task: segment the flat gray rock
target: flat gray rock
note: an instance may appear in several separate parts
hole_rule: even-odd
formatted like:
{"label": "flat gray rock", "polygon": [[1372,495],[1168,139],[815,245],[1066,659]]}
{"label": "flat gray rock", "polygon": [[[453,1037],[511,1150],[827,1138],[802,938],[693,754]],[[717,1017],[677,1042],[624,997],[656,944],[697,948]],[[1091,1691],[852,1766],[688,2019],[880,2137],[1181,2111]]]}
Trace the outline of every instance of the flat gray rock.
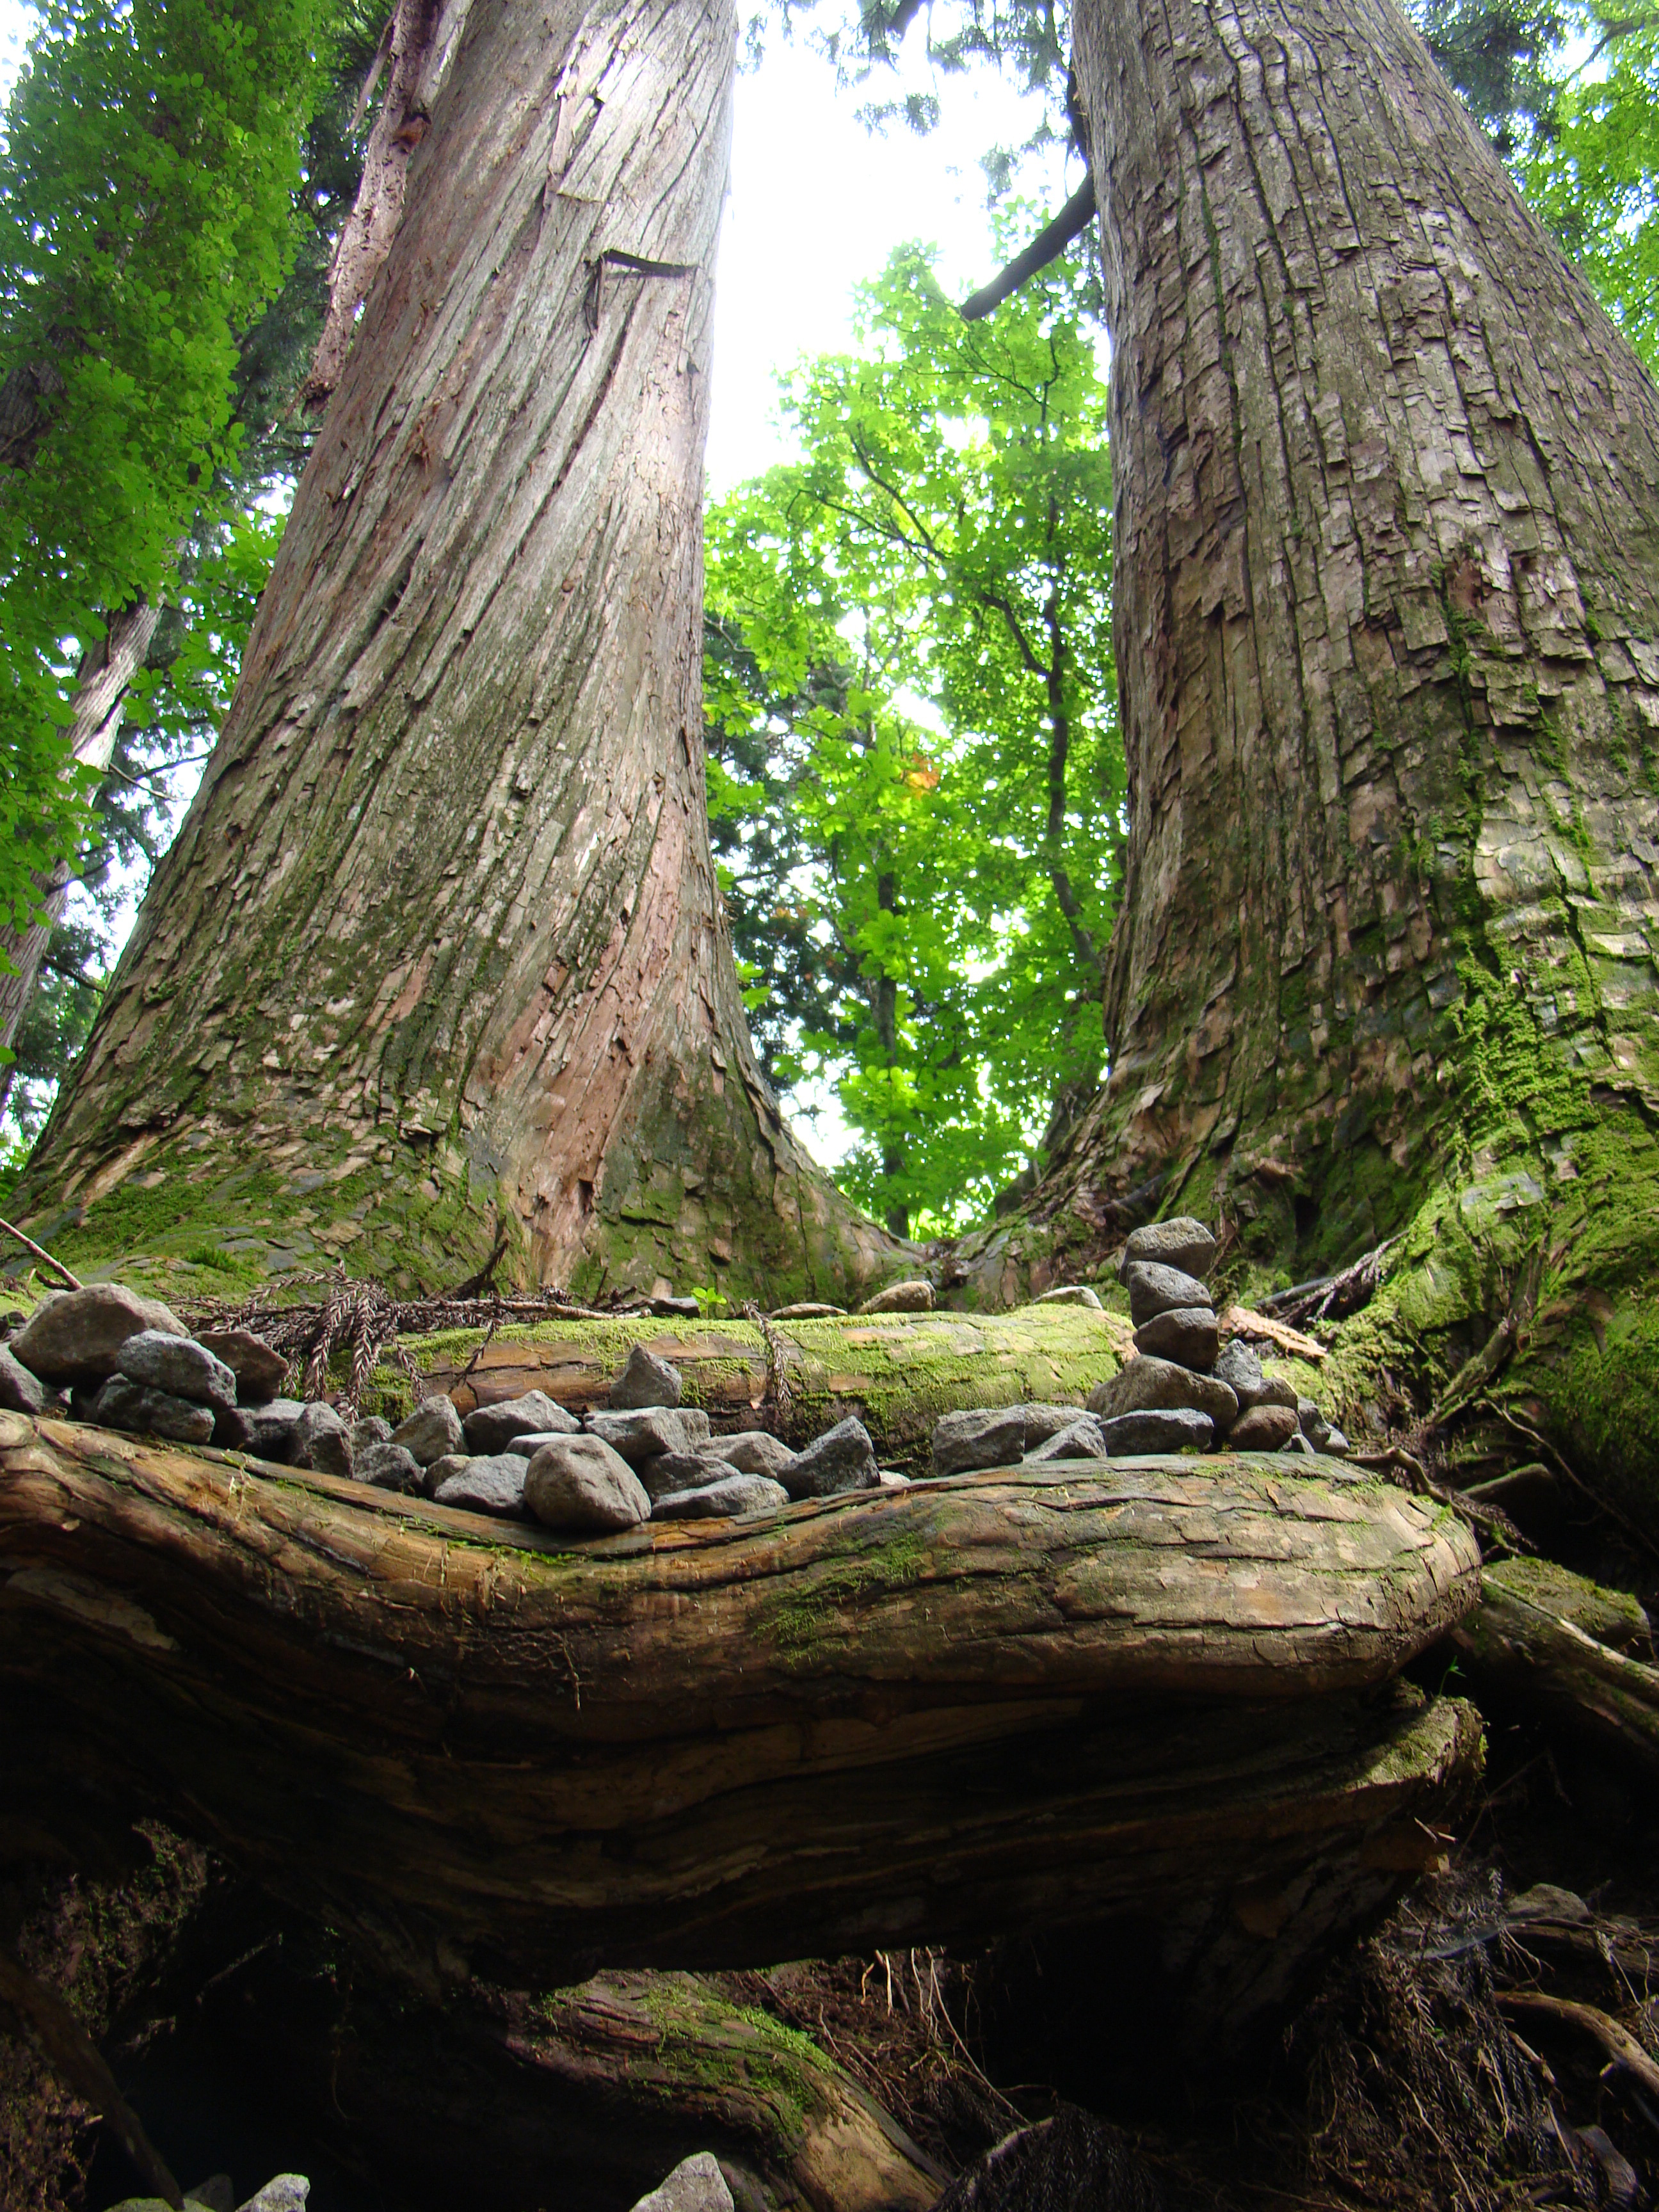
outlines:
{"label": "flat gray rock", "polygon": [[1304,1433],[1297,1429],[1280,1449],[1281,1455],[1298,1455],[1310,1458],[1317,1456],[1315,1448]]}
{"label": "flat gray rock", "polygon": [[580,1422],[540,1390],[533,1390],[510,1400],[477,1407],[465,1417],[462,1425],[466,1447],[474,1454],[487,1455],[502,1452],[514,1437],[525,1434],[573,1434],[580,1431]]}
{"label": "flat gray rock", "polygon": [[1212,1308],[1205,1307],[1174,1308],[1164,1310],[1134,1331],[1133,1342],[1138,1353],[1169,1359],[1201,1374],[1212,1370],[1219,1345],[1218,1326]]}
{"label": "flat gray rock", "polygon": [[560,1430],[553,1431],[534,1431],[512,1437],[504,1447],[505,1450],[527,1461],[545,1443],[557,1440],[558,1437],[580,1431]]}
{"label": "flat gray rock", "polygon": [[247,1451],[252,1447],[253,1425],[249,1417],[249,1409],[231,1407],[216,1408],[211,1441],[216,1447],[229,1450]]}
{"label": "flat gray rock", "polygon": [[310,2184],[306,2177],[296,2174],[284,2174],[274,2178],[239,2209],[239,2212],[305,2212],[310,2191]]}
{"label": "flat gray rock", "polygon": [[763,1475],[733,1472],[696,1487],[663,1494],[653,1502],[653,1520],[733,1516],[780,1508],[789,1504],[788,1492],[782,1484]]}
{"label": "flat gray rock", "polygon": [[1327,1450],[1332,1431],[1331,1424],[1316,1402],[1308,1398],[1298,1398],[1296,1409],[1300,1432],[1316,1452],[1322,1453]]}
{"label": "flat gray rock", "polygon": [[[1019,1405],[994,1408],[966,1409],[946,1413],[936,1423],[933,1437],[932,1472],[936,1478],[986,1468],[1015,1465],[1024,1457],[1027,1444],[1026,1408]],[[1069,1419],[1076,1418],[1076,1409],[1067,1409]]]}
{"label": "flat gray rock", "polygon": [[781,1439],[765,1431],[750,1431],[712,1439],[704,1455],[719,1458],[735,1471],[781,1480],[783,1471],[797,1455]]}
{"label": "flat gray rock", "polygon": [[423,1490],[424,1468],[405,1447],[393,1440],[370,1443],[360,1452],[354,1453],[353,1476],[356,1480],[401,1494],[417,1495]]}
{"label": "flat gray rock", "polygon": [[12,1354],[41,1380],[56,1384],[101,1381],[116,1371],[120,1349],[129,1338],[144,1330],[156,1330],[183,1339],[188,1333],[170,1310],[160,1301],[112,1283],[48,1294],[10,1344]]}
{"label": "flat gray rock", "polygon": [[1025,1452],[1029,1453],[1079,1419],[1088,1409],[1076,1405],[1063,1405],[1041,1401],[1028,1401],[1018,1409],[1023,1413],[1024,1425],[1024,1437]]}
{"label": "flat gray rock", "polygon": [[1227,1438],[1227,1449],[1237,1451],[1277,1452],[1299,1431],[1295,1407],[1263,1402],[1241,1414]]}
{"label": "flat gray rock", "polygon": [[1134,1261],[1147,1261],[1170,1266],[1201,1279],[1213,1263],[1218,1249],[1217,1239],[1206,1225],[1192,1217],[1182,1217],[1137,1229],[1127,1238],[1119,1268],[1121,1280],[1127,1266]]}
{"label": "flat gray rock", "polygon": [[922,1279],[915,1279],[887,1285],[864,1302],[858,1310],[861,1315],[877,1315],[895,1312],[924,1312],[933,1310],[934,1297],[931,1283]]}
{"label": "flat gray rock", "polygon": [[238,1385],[234,1372],[212,1352],[195,1340],[155,1330],[143,1330],[126,1339],[118,1355],[118,1371],[133,1381],[177,1397],[218,1408],[235,1406]]}
{"label": "flat gray rock", "polygon": [[1131,1317],[1136,1327],[1143,1326],[1162,1312],[1171,1309],[1209,1307],[1212,1304],[1202,1282],[1182,1271],[1158,1263],[1135,1261],[1125,1270],[1124,1281],[1130,1295]]}
{"label": "flat gray rock", "polygon": [[842,1421],[804,1449],[784,1472],[784,1485],[791,1498],[818,1498],[879,1486],[879,1472],[869,1433],[855,1417]]}
{"label": "flat gray rock", "polygon": [[353,1458],[348,1426],[334,1407],[323,1401],[307,1402],[293,1430],[291,1464],[348,1480],[353,1475]]}
{"label": "flat gray rock", "polygon": [[681,1318],[696,1321],[701,1318],[701,1309],[696,1297],[669,1294],[651,1297],[648,1307],[653,1316],[667,1318]]}
{"label": "flat gray rock", "polygon": [[0,1409],[38,1417],[45,1411],[50,1394],[46,1384],[14,1355],[9,1346],[0,1346]]}
{"label": "flat gray rock", "polygon": [[304,1401],[280,1397],[256,1407],[239,1408],[251,1434],[246,1449],[254,1456],[283,1464],[293,1464],[292,1456],[298,1425],[307,1408]]}
{"label": "flat gray rock", "polygon": [[681,1374],[671,1363],[637,1344],[632,1347],[625,1367],[611,1388],[607,1402],[612,1410],[630,1410],[649,1407],[678,1407],[683,1388]]}
{"label": "flat gray rock", "polygon": [[1024,1464],[1042,1464],[1054,1461],[1103,1459],[1109,1455],[1102,1427],[1093,1416],[1085,1414],[1049,1437],[1025,1455]]}
{"label": "flat gray rock", "polygon": [[1039,1295],[1035,1303],[1075,1305],[1095,1310],[1102,1310],[1102,1302],[1093,1288],[1085,1285],[1066,1285],[1054,1287]]}
{"label": "flat gray rock", "polygon": [[1330,1431],[1323,1449],[1328,1455],[1343,1457],[1349,1455],[1352,1448],[1348,1438],[1340,1429],[1333,1426]]}
{"label": "flat gray rock", "polygon": [[1123,1414],[1100,1423],[1102,1436],[1109,1456],[1134,1455],[1205,1450],[1212,1441],[1214,1425],[1207,1415],[1190,1407],[1144,1409]]}
{"label": "flat gray rock", "polygon": [[653,1455],[639,1463],[635,1471],[648,1496],[654,1501],[672,1493],[699,1488],[723,1478],[732,1471],[726,1462],[705,1453],[672,1451]]}
{"label": "flat gray rock", "polygon": [[1264,1399],[1266,1385],[1264,1374],[1258,1355],[1242,1339],[1233,1338],[1220,1352],[1215,1365],[1215,1376],[1234,1392],[1240,1410],[1244,1412]]}
{"label": "flat gray rock", "polygon": [[[526,1512],[526,1486],[531,1462],[511,1452],[472,1457],[448,1473],[428,1492],[436,1503],[501,1517],[523,1517]],[[428,1480],[450,1463],[441,1460],[428,1471]]]}
{"label": "flat gray rock", "polygon": [[687,2159],[676,2167],[656,2190],[637,2202],[632,2212],[734,2212],[734,2200],[714,2155],[705,2151]]}
{"label": "flat gray rock", "polygon": [[214,1409],[117,1375],[108,1377],[100,1389],[91,1411],[91,1419],[99,1425],[136,1433],[149,1434],[187,1443],[202,1444],[211,1441],[215,1423]]}
{"label": "flat gray rock", "polygon": [[768,1316],[772,1321],[796,1321],[836,1317],[845,1317],[847,1310],[839,1306],[821,1302],[802,1301],[778,1309]]}
{"label": "flat gray rock", "polygon": [[390,1440],[405,1449],[423,1468],[441,1456],[461,1451],[465,1441],[460,1417],[449,1396],[440,1394],[423,1399],[412,1413],[392,1430]]}
{"label": "flat gray rock", "polygon": [[349,1425],[349,1434],[354,1455],[372,1444],[388,1442],[392,1438],[392,1424],[383,1417],[376,1415],[361,1418]]}
{"label": "flat gray rock", "polygon": [[635,1468],[651,1457],[665,1451],[699,1453],[710,1440],[708,1415],[702,1409],[655,1407],[625,1411],[595,1410],[587,1416],[586,1431],[606,1443]]}
{"label": "flat gray rock", "polygon": [[184,2191],[186,2208],[196,2206],[202,2208],[202,2212],[235,2212],[235,2197],[233,2181],[228,2174],[218,2173]]}
{"label": "flat gray rock", "polygon": [[577,1534],[599,1534],[625,1530],[649,1518],[652,1502],[637,1476],[625,1461],[597,1435],[563,1437],[544,1446],[527,1465],[524,1496],[531,1514],[546,1527]]}
{"label": "flat gray rock", "polygon": [[270,1345],[246,1328],[200,1331],[197,1340],[224,1363],[237,1377],[238,1401],[245,1406],[261,1404],[273,1399],[281,1389],[288,1370],[288,1362]]}
{"label": "flat gray rock", "polygon": [[447,1455],[433,1462],[423,1470],[422,1489],[427,1496],[433,1497],[444,1481],[460,1473],[473,1462],[475,1455],[463,1452]]}
{"label": "flat gray rock", "polygon": [[1224,1433],[1238,1414],[1240,1402],[1232,1389],[1216,1376],[1200,1374],[1170,1360],[1143,1355],[1129,1360],[1119,1372],[1095,1387],[1088,1400],[1089,1411],[1106,1419],[1139,1410],[1188,1407],[1209,1415],[1219,1433]]}

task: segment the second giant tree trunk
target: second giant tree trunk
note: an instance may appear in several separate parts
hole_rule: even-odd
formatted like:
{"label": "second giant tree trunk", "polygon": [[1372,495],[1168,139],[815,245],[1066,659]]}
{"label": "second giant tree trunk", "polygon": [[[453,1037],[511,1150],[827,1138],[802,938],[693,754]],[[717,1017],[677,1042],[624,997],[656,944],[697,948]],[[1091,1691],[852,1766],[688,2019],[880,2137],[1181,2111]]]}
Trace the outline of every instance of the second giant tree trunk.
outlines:
{"label": "second giant tree trunk", "polygon": [[179,1258],[207,1243],[246,1273],[329,1264],[436,1288],[472,1271],[505,1231],[504,1279],[846,1294],[880,1247],[796,1150],[753,1060],[708,846],[701,740],[701,500],[714,244],[727,167],[734,15],[691,0],[612,0],[597,10],[475,0],[410,175],[403,225],[368,301],[251,638],[238,694],[197,802],[152,888],[87,1052],[36,1155],[19,1204],[66,1255]]}
{"label": "second giant tree trunk", "polygon": [[1131,793],[1127,873],[1105,996],[1112,1078],[1033,1208],[1064,1266],[1109,1248],[1150,1212],[1197,1212],[1237,1230],[1243,1252],[1290,1280],[1315,1275],[1403,1231],[1390,1285],[1365,1322],[1418,1357],[1425,1341],[1452,1367],[1503,1317],[1529,1256],[1542,1268],[1536,1318],[1505,1382],[1589,1466],[1640,1489],[1659,1453],[1659,1322],[1650,1286],[1659,1251],[1659,1003],[1651,954],[1659,878],[1659,398],[1637,358],[1530,215],[1418,38],[1389,0],[1079,0],[1075,50],[1102,213],[1112,368],[1117,657]]}

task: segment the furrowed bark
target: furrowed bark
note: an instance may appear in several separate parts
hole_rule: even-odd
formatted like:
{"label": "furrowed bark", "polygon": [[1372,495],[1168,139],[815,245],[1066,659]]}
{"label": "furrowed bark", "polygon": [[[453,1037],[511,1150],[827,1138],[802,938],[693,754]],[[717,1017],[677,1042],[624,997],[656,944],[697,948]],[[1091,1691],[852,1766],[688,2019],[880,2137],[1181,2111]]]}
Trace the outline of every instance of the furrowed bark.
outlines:
{"label": "furrowed bark", "polygon": [[1462,1708],[1378,1700],[1391,1676],[1472,1605],[1479,1557],[1461,1522],[1402,1493],[1241,1458],[974,1477],[833,1500],[742,1522],[671,1524],[586,1547],[320,1478],[147,1446],[93,1430],[0,1418],[0,1659],[33,1791],[69,1771],[81,1788],[154,1803],[411,1976],[563,1981],[605,1966],[734,1965],[957,1937],[1206,1897],[1243,1881],[1291,1883],[1315,1862],[1392,1868],[1460,1802],[1478,1757],[1478,1728]]}
{"label": "furrowed bark", "polygon": [[[1291,1280],[1322,1273],[1404,1229],[1389,1352],[1421,1368],[1424,1341],[1450,1368],[1482,1338],[1528,1252],[1547,1251],[1538,1326],[1504,1382],[1575,1458],[1646,1502],[1659,1456],[1659,1317],[1653,1303],[1659,1079],[1653,932],[1659,805],[1659,398],[1640,362],[1520,201],[1497,159],[1390,0],[1081,1],[1075,52],[1100,204],[1112,366],[1117,664],[1130,783],[1127,868],[1104,1002],[1113,1076],[1035,1202],[1017,1261],[1022,1287],[1109,1247],[1150,1212],[1194,1212],[1236,1231],[1240,1255]],[[1005,1245],[963,1258],[987,1296],[1008,1263]]]}
{"label": "furrowed bark", "polygon": [[247,1273],[295,1266],[325,1206],[354,1270],[435,1290],[473,1271],[491,1249],[497,1210],[512,1233],[501,1279],[597,1291],[604,1283],[715,1285],[775,1302],[855,1285],[886,1249],[795,1147],[753,1060],[708,845],[701,741],[701,499],[714,247],[727,165],[734,15],[684,0],[560,1],[549,11],[475,3],[408,173],[406,204],[298,493],[226,726],[190,816],[154,883],[76,1075],[62,1098],[18,1200],[55,1249],[133,1249],[237,1176]]}

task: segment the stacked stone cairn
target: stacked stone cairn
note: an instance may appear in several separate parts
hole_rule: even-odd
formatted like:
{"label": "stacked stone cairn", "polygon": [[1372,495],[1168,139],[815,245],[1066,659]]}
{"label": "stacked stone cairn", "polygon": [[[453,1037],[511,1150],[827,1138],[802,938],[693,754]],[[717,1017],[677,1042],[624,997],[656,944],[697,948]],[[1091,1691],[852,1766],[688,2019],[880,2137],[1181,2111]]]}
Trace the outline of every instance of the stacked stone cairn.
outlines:
{"label": "stacked stone cairn", "polygon": [[1255,1352],[1237,1338],[1221,1350],[1218,1317],[1204,1279],[1217,1256],[1217,1241],[1202,1222],[1184,1217],[1134,1231],[1126,1243],[1117,1272],[1129,1295],[1136,1356],[1091,1394],[1085,1409],[1037,1402],[947,1413],[935,1425],[932,1470],[936,1478],[989,1467],[1212,1450],[1346,1455],[1348,1441],[1286,1377],[1266,1373]]}
{"label": "stacked stone cairn", "polygon": [[69,1418],[195,1446],[211,1445],[489,1516],[528,1520],[577,1537],[613,1534],[647,1522],[765,1514],[798,1500],[905,1485],[905,1476],[879,1468],[869,1433],[857,1419],[844,1419],[797,1453],[765,1431],[714,1437],[702,1409],[682,1406],[682,1376],[670,1363],[636,1344],[605,1407],[580,1418],[538,1390],[475,1408],[463,1419],[448,1395],[427,1396],[396,1428],[380,1416],[349,1421],[331,1403],[278,1396],[288,1363],[249,1330],[207,1331],[192,1339],[167,1306],[118,1285],[52,1294],[0,1352],[0,1408]]}

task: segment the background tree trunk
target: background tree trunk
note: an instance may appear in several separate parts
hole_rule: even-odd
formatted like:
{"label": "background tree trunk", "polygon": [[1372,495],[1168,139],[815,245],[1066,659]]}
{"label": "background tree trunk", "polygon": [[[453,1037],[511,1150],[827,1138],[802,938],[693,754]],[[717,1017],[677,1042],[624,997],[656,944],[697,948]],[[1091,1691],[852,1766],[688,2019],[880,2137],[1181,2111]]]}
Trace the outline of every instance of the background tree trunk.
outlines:
{"label": "background tree trunk", "polygon": [[701,745],[701,501],[714,251],[727,161],[735,22],[731,7],[654,0],[531,9],[475,4],[408,178],[406,209],[302,482],[224,732],[185,825],[156,878],[80,1067],[41,1143],[19,1204],[70,1251],[142,1247],[145,1226],[188,1218],[193,1194],[240,1176],[248,1270],[284,1265],[283,1233],[325,1191],[349,1230],[353,1268],[438,1287],[489,1251],[496,1209],[512,1234],[503,1277],[598,1288],[616,1279],[826,1293],[862,1277],[883,1246],[796,1150],[753,1060],[708,852]]}
{"label": "background tree trunk", "polygon": [[[1103,1252],[1149,1212],[1192,1211],[1236,1230],[1244,1257],[1306,1278],[1411,1226],[1369,1341],[1388,1328],[1419,1368],[1425,1339],[1453,1364],[1487,1334],[1527,1254],[1544,1256],[1537,1322],[1505,1382],[1591,1462],[1639,1490],[1659,1460],[1659,1324],[1650,1291],[1659,1211],[1659,1010],[1650,948],[1659,856],[1659,398],[1634,355],[1522,205],[1492,152],[1389,0],[1173,0],[1168,7],[1079,0],[1075,42],[1102,215],[1112,370],[1117,658],[1131,794],[1127,872],[1105,995],[1112,1077],[1034,1204],[1039,1273]],[[983,1282],[1006,1255],[976,1250],[963,1268]]]}

